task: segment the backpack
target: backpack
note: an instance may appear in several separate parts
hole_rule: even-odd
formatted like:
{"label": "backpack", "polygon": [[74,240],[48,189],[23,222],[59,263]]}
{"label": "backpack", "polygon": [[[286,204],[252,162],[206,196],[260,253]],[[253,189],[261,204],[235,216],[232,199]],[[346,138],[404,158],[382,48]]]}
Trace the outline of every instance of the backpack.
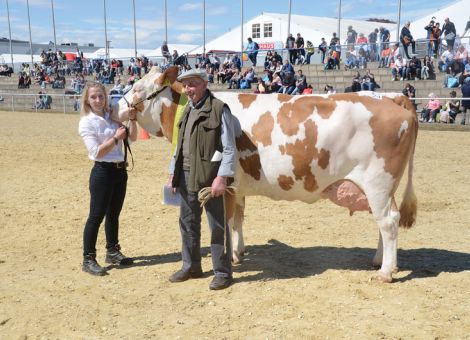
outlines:
{"label": "backpack", "polygon": [[255,50],[259,50],[259,46],[257,42],[254,42],[254,48]]}
{"label": "backpack", "polygon": [[453,88],[458,87],[459,83],[457,77],[449,77],[447,83],[447,87],[449,88]]}

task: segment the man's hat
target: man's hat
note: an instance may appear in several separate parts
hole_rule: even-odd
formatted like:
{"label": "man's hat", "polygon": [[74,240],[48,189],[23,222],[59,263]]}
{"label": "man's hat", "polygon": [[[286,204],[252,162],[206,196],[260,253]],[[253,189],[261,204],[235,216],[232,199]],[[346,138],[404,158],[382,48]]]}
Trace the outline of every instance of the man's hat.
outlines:
{"label": "man's hat", "polygon": [[207,73],[205,70],[201,69],[192,69],[187,71],[186,71],[179,75],[177,79],[178,81],[182,81],[183,79],[194,78],[199,78],[205,81],[209,80],[208,79]]}

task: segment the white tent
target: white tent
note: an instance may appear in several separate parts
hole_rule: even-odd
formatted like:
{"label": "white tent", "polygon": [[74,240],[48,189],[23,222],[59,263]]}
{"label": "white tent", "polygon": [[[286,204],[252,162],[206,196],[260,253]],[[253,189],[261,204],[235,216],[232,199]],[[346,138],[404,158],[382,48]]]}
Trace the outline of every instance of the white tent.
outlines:
{"label": "white tent", "polygon": [[[260,45],[261,49],[276,49],[283,48],[287,37],[288,15],[277,13],[262,13],[262,14],[250,20],[243,25],[244,39],[243,45],[246,46],[248,37],[253,37],[253,27],[259,27],[260,38],[255,37],[254,40]],[[338,20],[334,18],[318,17],[298,15],[291,15],[290,31],[294,36],[300,32],[305,41],[311,41],[315,47],[320,44],[322,36],[329,42],[333,32],[337,32],[338,26]],[[206,51],[216,50],[229,51],[239,51],[241,47],[240,36],[240,25],[232,30],[220,36],[206,44]],[[376,28],[383,26],[390,30],[395,28],[396,24],[388,24],[366,21],[347,19],[341,19],[341,42],[345,42],[348,26],[352,26],[357,33],[363,33],[366,37]],[[203,46],[198,46],[200,47],[190,52],[195,54],[203,52]],[[267,30],[271,26],[271,37]]]}
{"label": "white tent", "polygon": [[[461,35],[464,32],[466,24],[469,19],[470,11],[470,0],[460,0],[441,9],[435,10],[434,11],[430,10],[430,14],[411,22],[410,30],[415,40],[416,39],[426,39],[427,32],[424,28],[430,21],[433,16],[437,19],[433,20],[439,22],[443,26],[445,17],[449,17],[450,21],[454,23],[456,29],[457,35]],[[392,40],[396,39],[396,27],[391,33]]]}
{"label": "white tent", "polygon": [[[26,63],[31,64],[31,55],[27,54],[13,54],[13,59],[14,63]],[[1,54],[0,57],[0,63],[12,64],[11,63],[11,55],[9,54]],[[33,55],[33,61],[38,63],[42,61],[40,55]]]}

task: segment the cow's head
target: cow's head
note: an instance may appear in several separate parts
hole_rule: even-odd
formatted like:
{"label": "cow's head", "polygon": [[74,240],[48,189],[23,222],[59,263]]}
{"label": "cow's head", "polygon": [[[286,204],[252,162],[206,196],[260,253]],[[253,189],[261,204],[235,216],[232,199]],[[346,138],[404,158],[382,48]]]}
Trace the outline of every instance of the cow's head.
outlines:
{"label": "cow's head", "polygon": [[[158,72],[157,67],[153,67],[142,79],[135,83],[133,87],[124,97],[119,100],[117,110],[114,110],[115,114],[114,118],[120,121],[124,121],[128,119],[127,113],[129,105],[134,105],[138,112],[137,117],[139,125],[152,134],[158,136],[164,136],[171,142],[175,115],[181,96],[184,96],[182,84],[176,81],[178,73],[178,67],[171,67],[162,73]],[[152,99],[146,99],[151,95]]]}

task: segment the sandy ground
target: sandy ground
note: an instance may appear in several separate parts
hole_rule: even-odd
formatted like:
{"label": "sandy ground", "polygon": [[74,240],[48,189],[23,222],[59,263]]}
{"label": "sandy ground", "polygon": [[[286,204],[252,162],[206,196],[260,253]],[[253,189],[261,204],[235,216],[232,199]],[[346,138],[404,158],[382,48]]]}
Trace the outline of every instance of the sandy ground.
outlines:
{"label": "sandy ground", "polygon": [[[382,284],[372,279],[376,274],[370,263],[377,244],[378,231],[370,215],[362,212],[349,218],[348,211],[325,201],[312,205],[289,202],[277,202],[261,197],[247,198],[245,238],[248,252],[242,264],[235,267],[235,284],[225,291],[209,291],[211,260],[207,253],[207,225],[204,220],[203,233],[205,278],[177,284],[170,284],[167,277],[180,267],[179,256],[180,239],[177,224],[177,209],[161,205],[161,189],[167,178],[166,172],[171,146],[162,139],[141,140],[133,145],[135,168],[129,175],[128,193],[121,217],[120,239],[125,253],[137,258],[136,266],[125,269],[111,268],[107,277],[94,277],[81,271],[82,230],[88,211],[89,198],[87,183],[92,162],[87,159],[85,148],[77,133],[78,115],[40,113],[0,112],[2,127],[0,141],[0,339],[143,339],[147,338],[218,339],[301,339],[470,339],[470,224],[469,202],[470,164],[468,160],[470,141],[468,132],[420,131],[415,160],[415,186],[419,200],[418,223],[411,231],[399,230],[399,270],[392,284]],[[98,244],[100,263],[104,262],[104,233],[101,229]]]}

